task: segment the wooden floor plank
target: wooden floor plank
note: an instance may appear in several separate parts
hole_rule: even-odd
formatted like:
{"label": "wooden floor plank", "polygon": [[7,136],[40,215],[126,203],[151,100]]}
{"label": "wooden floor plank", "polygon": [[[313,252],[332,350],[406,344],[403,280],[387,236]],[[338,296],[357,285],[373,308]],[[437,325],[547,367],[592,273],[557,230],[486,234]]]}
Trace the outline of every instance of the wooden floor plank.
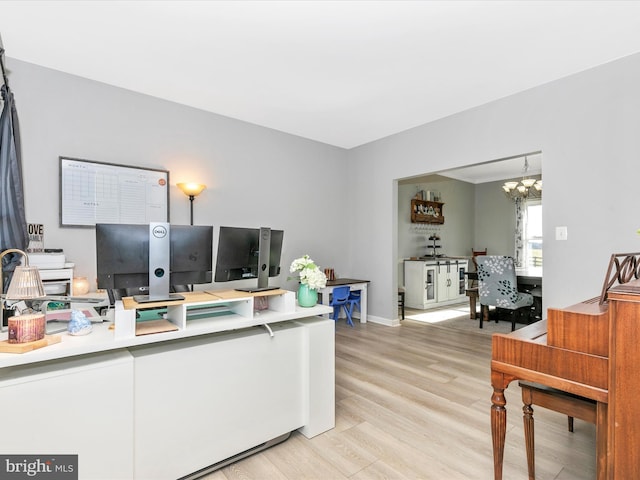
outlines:
{"label": "wooden floor plank", "polygon": [[[490,423],[490,371],[491,339],[490,335],[451,329],[405,319],[399,327],[387,327],[370,323],[348,327],[341,322],[336,325],[336,428],[310,440],[296,432],[285,442],[207,476],[207,480],[229,480],[370,479],[473,480],[493,478]],[[576,419],[575,433],[567,432],[565,416],[536,407],[536,463],[538,480],[586,480],[595,478],[595,428]],[[520,392],[517,384],[512,384],[505,392],[508,404],[507,444],[505,451],[504,478],[510,480],[527,480],[527,473]]]}

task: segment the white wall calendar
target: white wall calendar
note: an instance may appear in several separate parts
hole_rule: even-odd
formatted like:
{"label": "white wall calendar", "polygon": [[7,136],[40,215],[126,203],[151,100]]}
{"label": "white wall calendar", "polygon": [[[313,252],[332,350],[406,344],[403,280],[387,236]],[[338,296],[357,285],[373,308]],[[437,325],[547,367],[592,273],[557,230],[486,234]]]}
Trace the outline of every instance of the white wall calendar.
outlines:
{"label": "white wall calendar", "polygon": [[60,227],[92,227],[99,223],[147,224],[151,222],[169,222],[169,171],[165,170],[121,165],[64,157],[59,157],[60,163]]}

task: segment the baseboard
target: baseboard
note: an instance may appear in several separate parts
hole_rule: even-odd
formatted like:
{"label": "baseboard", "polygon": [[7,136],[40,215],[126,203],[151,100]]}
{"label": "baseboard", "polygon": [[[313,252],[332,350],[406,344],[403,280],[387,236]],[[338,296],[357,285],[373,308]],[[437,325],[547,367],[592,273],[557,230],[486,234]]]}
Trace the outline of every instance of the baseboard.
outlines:
{"label": "baseboard", "polygon": [[392,327],[399,326],[400,326],[400,319],[397,318],[393,319],[388,319],[386,318],[369,315],[367,315],[367,322],[369,322],[383,325]]}

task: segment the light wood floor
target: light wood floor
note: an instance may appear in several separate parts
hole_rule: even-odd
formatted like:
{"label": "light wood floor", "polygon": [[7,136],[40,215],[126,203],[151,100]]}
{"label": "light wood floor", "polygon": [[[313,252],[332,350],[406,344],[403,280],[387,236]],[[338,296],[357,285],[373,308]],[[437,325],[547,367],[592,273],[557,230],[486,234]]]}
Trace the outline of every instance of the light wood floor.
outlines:
{"label": "light wood floor", "polygon": [[[349,328],[341,320],[336,329],[336,428],[310,440],[296,432],[286,442],[208,475],[206,480],[319,479],[424,479],[443,480],[466,479],[494,479],[490,427],[490,374],[491,336],[452,330],[405,319],[400,327],[386,327],[370,323]],[[536,424],[537,479],[575,480],[595,478],[595,427],[576,419],[574,433],[568,433],[566,417],[538,407],[535,412]],[[527,479],[520,393],[516,383],[507,389],[508,426],[504,471],[504,480]]]}

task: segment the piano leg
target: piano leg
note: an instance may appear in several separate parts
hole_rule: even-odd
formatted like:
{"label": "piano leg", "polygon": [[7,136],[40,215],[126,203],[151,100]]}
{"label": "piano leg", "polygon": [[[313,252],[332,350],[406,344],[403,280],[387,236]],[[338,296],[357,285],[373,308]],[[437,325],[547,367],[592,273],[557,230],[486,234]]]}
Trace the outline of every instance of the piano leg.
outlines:
{"label": "piano leg", "polygon": [[492,403],[491,410],[491,423],[493,447],[494,467],[494,480],[502,480],[503,461],[506,432],[506,422],[507,418],[506,405],[506,399],[504,395],[504,390],[512,379],[507,379],[505,375],[501,373],[492,371],[492,384],[494,391],[491,399]]}
{"label": "piano leg", "polygon": [[[527,460],[528,474],[529,480],[535,480],[535,457],[534,434],[534,426],[533,409],[529,400],[529,404],[525,403],[523,407],[523,415],[525,439]],[[572,419],[574,417],[567,417]]]}
{"label": "piano leg", "polygon": [[[597,405],[596,432],[596,460],[597,480],[605,480],[609,478],[607,450],[608,426],[608,418],[607,414],[608,410],[608,403],[598,402]],[[610,473],[613,477],[613,472]]]}

